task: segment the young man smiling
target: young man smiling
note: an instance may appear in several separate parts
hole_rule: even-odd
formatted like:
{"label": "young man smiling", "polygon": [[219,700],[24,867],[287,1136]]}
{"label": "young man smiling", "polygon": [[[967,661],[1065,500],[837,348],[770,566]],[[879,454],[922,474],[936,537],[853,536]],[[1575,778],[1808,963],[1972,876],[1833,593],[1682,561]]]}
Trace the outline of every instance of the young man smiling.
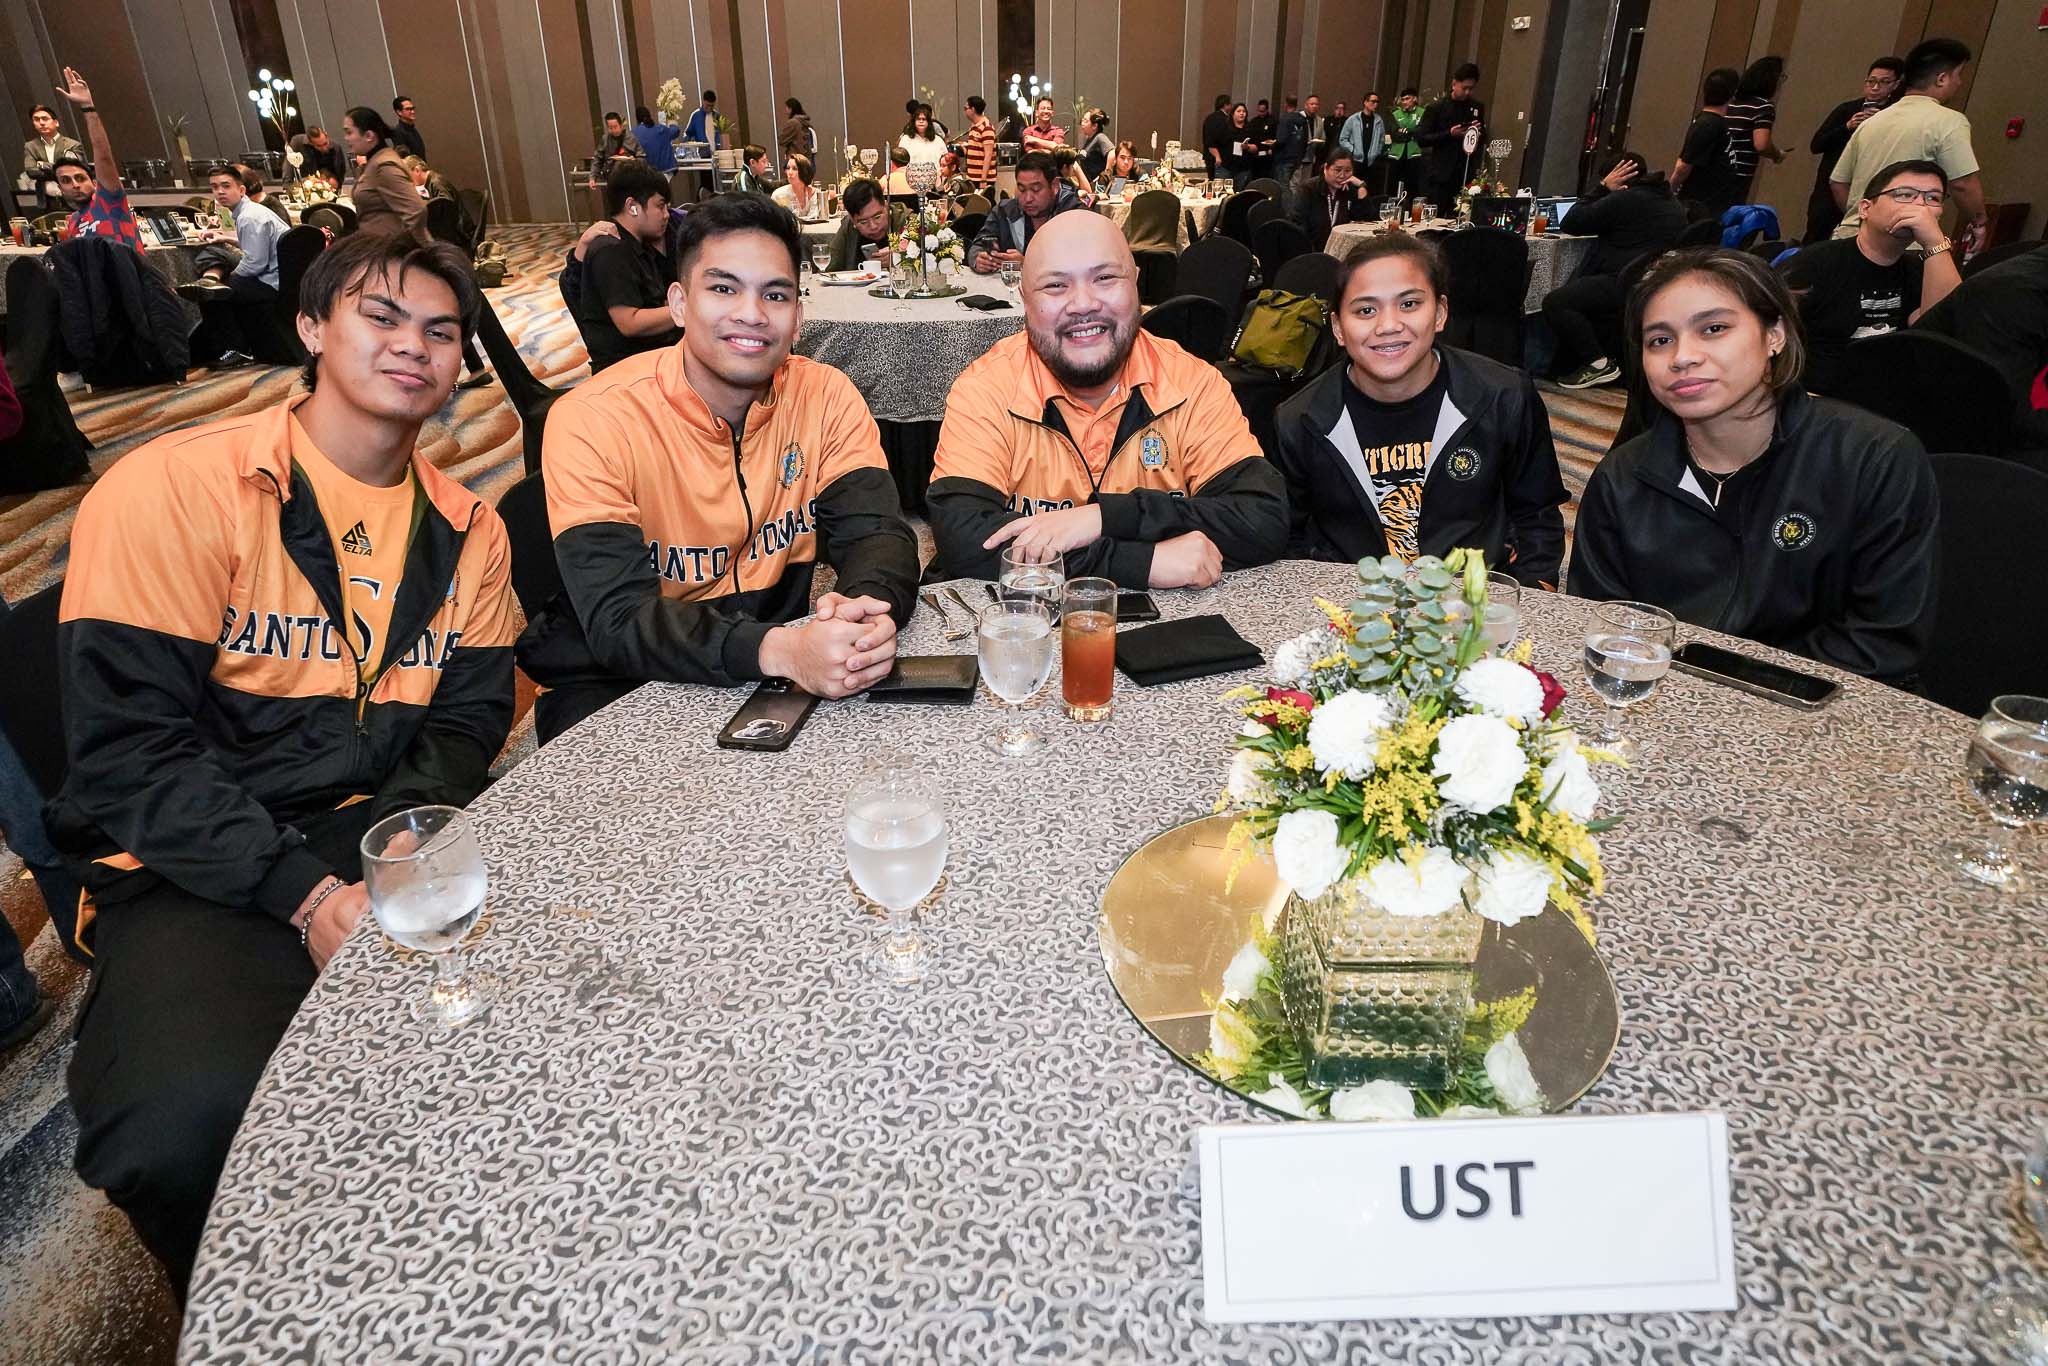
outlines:
{"label": "young man smiling", "polygon": [[511,597],[506,533],[493,511],[416,451],[419,428],[449,397],[479,302],[468,262],[454,248],[358,233],[324,252],[303,281],[299,322],[311,392],[274,408],[170,433],[121,458],[85,497],[74,528],[60,629],[70,769],[49,811],[52,839],[82,873],[95,974],[68,1074],[80,1176],[123,1209],[182,1297],[219,1170],[256,1080],[305,993],[367,907],[357,844],[370,823],[421,803],[465,804],[481,790],[513,717]]}
{"label": "young man smiling", "polygon": [[1105,216],[1077,212],[1054,219],[1035,236],[1022,264],[1026,332],[1005,338],[961,374],[949,394],[928,500],[940,566],[948,576],[995,578],[1000,547],[1006,543],[1064,554],[1068,576],[1102,575],[1130,588],[1208,587],[1227,569],[1266,563],[1283,550],[1288,520],[1280,477],[1264,458],[1226,381],[1214,367],[1140,329],[1135,261],[1119,229]]}
{"label": "young man smiling", "polygon": [[[904,521],[874,421],[859,394],[839,370],[789,354],[801,323],[798,227],[788,211],[759,196],[727,193],[702,204],[685,219],[677,244],[680,281],[668,291],[669,316],[684,333],[678,345],[627,359],[563,397],[550,412],[544,455],[549,516],[565,591],[540,612],[518,643],[521,666],[542,686],[535,718],[543,743],[647,680],[732,685],[778,676],[819,697],[842,698],[881,681],[894,663],[896,631],[911,611],[918,572],[915,538]],[[811,609],[812,578],[820,560],[836,570],[835,590],[817,600],[815,620],[793,625]]]}
{"label": "young man smiling", "polygon": [[1462,546],[1481,546],[1490,564],[1533,586],[1555,587],[1564,546],[1561,506],[1566,499],[1545,409],[1529,377],[1481,357],[1436,344],[1447,317],[1447,270],[1437,248],[1409,234],[1385,234],[1354,250],[1341,267],[1334,330],[1350,364],[1333,368],[1279,410],[1277,464],[1286,478],[1292,521],[1289,553],[1295,557],[1350,562],[1391,553],[1407,561]]}

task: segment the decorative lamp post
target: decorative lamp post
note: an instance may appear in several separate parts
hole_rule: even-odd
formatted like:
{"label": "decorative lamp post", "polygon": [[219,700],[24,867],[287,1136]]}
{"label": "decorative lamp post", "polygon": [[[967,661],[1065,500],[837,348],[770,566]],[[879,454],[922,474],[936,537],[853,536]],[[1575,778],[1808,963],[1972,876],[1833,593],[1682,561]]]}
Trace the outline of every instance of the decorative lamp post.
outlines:
{"label": "decorative lamp post", "polygon": [[258,86],[246,92],[248,99],[257,105],[259,117],[273,126],[279,134],[285,162],[289,168],[286,178],[294,178],[303,161],[303,154],[291,146],[289,122],[300,113],[292,102],[296,83],[289,78],[276,76],[266,68],[258,71]]}

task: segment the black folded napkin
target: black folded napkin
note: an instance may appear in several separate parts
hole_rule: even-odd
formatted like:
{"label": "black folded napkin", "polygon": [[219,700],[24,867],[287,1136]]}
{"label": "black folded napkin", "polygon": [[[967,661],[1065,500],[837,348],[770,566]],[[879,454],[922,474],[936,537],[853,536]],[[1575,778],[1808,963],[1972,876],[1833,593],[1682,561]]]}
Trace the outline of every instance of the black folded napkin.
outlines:
{"label": "black folded napkin", "polygon": [[1202,615],[1151,625],[1117,634],[1116,661],[1118,668],[1139,686],[1152,686],[1258,667],[1263,663],[1263,653],[1240,635],[1221,615]]}

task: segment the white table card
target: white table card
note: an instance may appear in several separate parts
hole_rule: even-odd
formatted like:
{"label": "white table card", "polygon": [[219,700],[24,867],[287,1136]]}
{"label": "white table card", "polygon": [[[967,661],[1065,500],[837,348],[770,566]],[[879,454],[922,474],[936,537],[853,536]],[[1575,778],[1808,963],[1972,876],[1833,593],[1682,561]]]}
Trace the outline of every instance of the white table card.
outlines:
{"label": "white table card", "polygon": [[1733,1309],[1736,1303],[1724,1115],[1698,1114],[1378,1123],[1209,1126],[1199,1132],[1206,1315],[1212,1323]]}

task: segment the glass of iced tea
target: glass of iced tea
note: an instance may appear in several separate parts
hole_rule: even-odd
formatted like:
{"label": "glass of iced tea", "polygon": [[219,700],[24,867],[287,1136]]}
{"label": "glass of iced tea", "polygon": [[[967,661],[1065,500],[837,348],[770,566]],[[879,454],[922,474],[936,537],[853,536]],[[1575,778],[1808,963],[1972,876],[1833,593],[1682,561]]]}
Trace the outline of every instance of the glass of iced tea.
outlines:
{"label": "glass of iced tea", "polygon": [[1070,718],[1084,722],[1106,721],[1112,713],[1117,595],[1117,586],[1106,578],[1084,577],[1065,580],[1061,599],[1062,679],[1065,708]]}

